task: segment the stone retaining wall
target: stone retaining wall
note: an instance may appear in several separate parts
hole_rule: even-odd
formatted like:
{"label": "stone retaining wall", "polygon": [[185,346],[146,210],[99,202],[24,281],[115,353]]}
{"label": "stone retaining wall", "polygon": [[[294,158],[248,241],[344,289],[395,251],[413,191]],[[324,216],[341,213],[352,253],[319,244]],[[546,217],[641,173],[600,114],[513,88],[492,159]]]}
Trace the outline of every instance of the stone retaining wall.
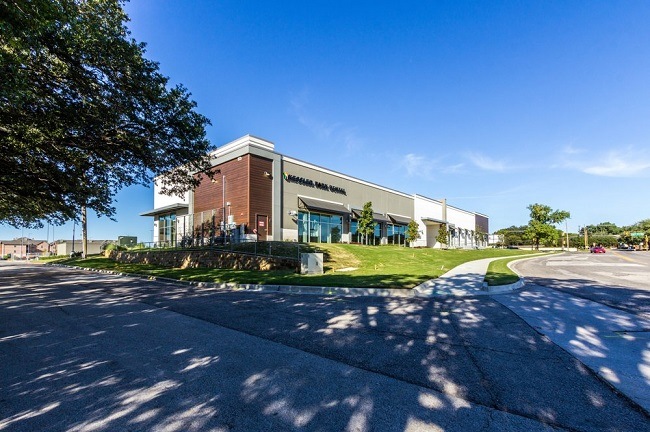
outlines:
{"label": "stone retaining wall", "polygon": [[160,251],[129,252],[112,250],[106,255],[111,259],[125,263],[153,264],[167,267],[180,268],[216,268],[250,270],[290,270],[299,271],[300,263],[294,260],[284,258],[256,256],[225,251],[209,250],[202,250],[184,251],[180,250]]}

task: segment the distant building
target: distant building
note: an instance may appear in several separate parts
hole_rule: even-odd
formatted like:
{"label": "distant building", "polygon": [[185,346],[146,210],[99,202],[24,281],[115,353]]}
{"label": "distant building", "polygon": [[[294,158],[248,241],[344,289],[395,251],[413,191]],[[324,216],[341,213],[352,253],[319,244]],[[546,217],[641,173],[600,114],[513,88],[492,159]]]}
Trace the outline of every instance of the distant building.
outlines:
{"label": "distant building", "polygon": [[117,244],[120,246],[129,247],[133,247],[137,245],[137,236],[118,236]]}
{"label": "distant building", "polygon": [[[62,255],[68,255],[72,252],[82,252],[83,248],[82,240],[74,240],[74,246],[72,240],[57,240],[50,245],[50,249],[53,254],[61,256]],[[110,240],[88,240],[87,245],[88,249],[87,254],[92,255],[101,254],[104,246],[113,242]]]}
{"label": "distant building", "polygon": [[12,240],[0,240],[0,256],[5,256],[9,255],[15,257],[25,258],[30,255],[39,255],[48,252],[48,243],[44,240],[37,240],[25,237],[20,238],[16,238]]}
{"label": "distant building", "polygon": [[504,239],[503,235],[496,234],[492,234],[488,236],[488,245],[490,246],[503,245],[504,243]]}

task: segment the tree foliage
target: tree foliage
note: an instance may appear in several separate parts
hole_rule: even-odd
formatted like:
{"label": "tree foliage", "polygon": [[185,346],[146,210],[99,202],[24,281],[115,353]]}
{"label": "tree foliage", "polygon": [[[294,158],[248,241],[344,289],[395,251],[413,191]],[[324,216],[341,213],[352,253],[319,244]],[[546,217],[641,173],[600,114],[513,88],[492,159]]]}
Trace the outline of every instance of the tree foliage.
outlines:
{"label": "tree foliage", "polygon": [[125,24],[128,19],[119,0],[0,0],[0,141],[2,148],[0,155],[0,221],[16,226],[42,226],[41,218],[58,224],[77,216],[80,207],[87,206],[99,215],[114,216],[113,197],[120,188],[135,184],[149,184],[154,176],[161,175],[157,180],[165,192],[180,195],[198,184],[199,177],[191,174],[210,168],[207,153],[211,149],[204,132],[210,120],[195,112],[196,105],[182,84],[168,89],[168,79],[159,72],[158,64],[145,58],[145,45],[132,40]]}
{"label": "tree foliage", "polygon": [[365,243],[368,244],[368,239],[374,234],[375,224],[373,215],[372,202],[368,202],[364,204],[364,205],[358,220],[358,232],[363,235],[365,239]]}
{"label": "tree foliage", "polygon": [[442,245],[447,245],[449,241],[449,233],[447,228],[447,224],[442,224],[440,225],[436,239],[436,241]]}
{"label": "tree foliage", "polygon": [[527,238],[525,234],[526,232],[527,226],[513,226],[506,228],[501,229],[495,232],[503,237],[503,245],[508,246],[516,246],[523,245],[527,243]]}
{"label": "tree foliage", "polygon": [[553,225],[563,222],[570,217],[569,211],[553,210],[548,205],[537,204],[532,204],[527,207],[530,212],[530,220],[524,234],[538,250],[540,243],[549,244],[555,244],[560,236],[560,231],[556,229]]}
{"label": "tree foliage", "polygon": [[[587,229],[588,234],[601,235],[615,235],[621,233],[622,229],[617,226],[613,223],[609,222],[603,222],[596,225],[587,225],[586,229]],[[585,230],[583,229],[585,228],[581,229],[581,233]]]}
{"label": "tree foliage", "polygon": [[409,243],[412,244],[418,240],[421,237],[419,228],[418,224],[415,220],[411,220],[408,225],[407,227],[406,234],[406,238]]}

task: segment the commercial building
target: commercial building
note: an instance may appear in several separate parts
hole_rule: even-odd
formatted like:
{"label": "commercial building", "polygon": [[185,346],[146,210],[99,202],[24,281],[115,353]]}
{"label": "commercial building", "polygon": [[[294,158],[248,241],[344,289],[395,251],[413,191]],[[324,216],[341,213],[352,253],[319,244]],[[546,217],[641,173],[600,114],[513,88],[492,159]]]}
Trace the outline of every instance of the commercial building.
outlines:
{"label": "commercial building", "polygon": [[[77,240],[57,240],[50,245],[50,249],[54,255],[62,256],[66,256],[73,252],[81,252],[83,249],[83,243],[81,239]],[[87,255],[94,255],[101,254],[104,247],[108,244],[113,242],[109,240],[87,240]]]}
{"label": "commercial building", "polygon": [[11,240],[0,240],[0,257],[10,256],[16,258],[24,258],[36,256],[47,253],[48,242],[44,240],[37,240],[25,237],[17,238]]}
{"label": "commercial building", "polygon": [[357,231],[358,220],[365,203],[371,202],[375,224],[374,234],[367,240],[375,244],[405,244],[406,227],[412,219],[418,223],[421,236],[412,246],[429,247],[441,247],[436,239],[441,226],[446,224],[449,234],[448,247],[469,248],[485,246],[489,225],[487,216],[448,205],[445,200],[436,200],[420,195],[401,192],[277,153],[273,143],[250,135],[246,135],[213,151],[210,155],[213,175],[211,181],[204,172],[200,186],[180,199],[162,194],[158,185],[154,182],[154,208],[140,215],[154,217],[153,241],[157,244],[173,245],[199,238],[203,240],[226,234],[239,238],[320,243],[353,243],[362,241]]}

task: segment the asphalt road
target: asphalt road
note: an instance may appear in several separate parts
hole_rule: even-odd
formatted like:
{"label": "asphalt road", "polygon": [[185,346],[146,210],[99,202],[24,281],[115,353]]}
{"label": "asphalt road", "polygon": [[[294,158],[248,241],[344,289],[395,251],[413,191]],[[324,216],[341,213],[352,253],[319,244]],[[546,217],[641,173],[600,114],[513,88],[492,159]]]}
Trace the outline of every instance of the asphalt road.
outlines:
{"label": "asphalt road", "polygon": [[613,386],[650,412],[650,254],[642,252],[627,252],[611,251],[605,254],[567,253],[516,262],[513,267],[528,280],[525,290],[515,295],[499,296],[495,298],[523,318],[534,328],[573,355]]}
{"label": "asphalt road", "polygon": [[170,430],[260,431],[264,430],[365,431],[442,430],[446,431],[503,430],[648,431],[648,416],[564,350],[497,301],[487,297],[434,299],[346,298],[212,290],[34,265],[0,266],[0,430]]}
{"label": "asphalt road", "polygon": [[608,250],[606,254],[567,253],[539,259],[525,260],[514,263],[514,268],[526,277],[528,283],[549,287],[576,296],[595,301],[611,307],[617,308],[646,319],[650,319],[650,252],[641,252]]}

